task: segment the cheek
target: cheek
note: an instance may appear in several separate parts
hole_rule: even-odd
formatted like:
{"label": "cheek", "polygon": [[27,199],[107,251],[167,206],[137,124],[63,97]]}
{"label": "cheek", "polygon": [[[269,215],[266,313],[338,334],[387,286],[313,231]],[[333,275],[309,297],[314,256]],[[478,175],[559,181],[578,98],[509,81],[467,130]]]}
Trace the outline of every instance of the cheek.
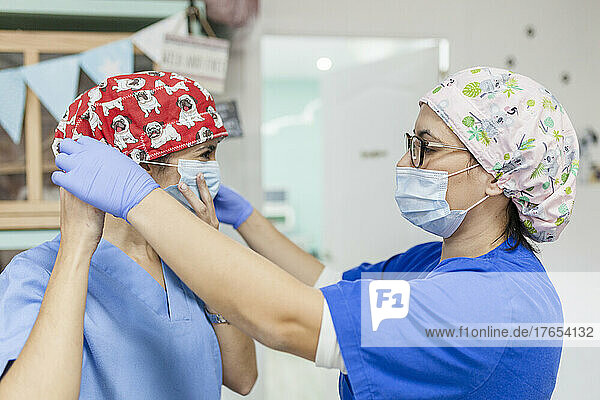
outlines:
{"label": "cheek", "polygon": [[464,191],[465,187],[458,179],[454,180],[451,177],[448,183],[448,188],[446,194],[446,200],[449,205],[451,210],[458,209],[463,209],[464,198],[468,195]]}
{"label": "cheek", "polygon": [[[427,169],[449,171],[449,173],[462,169],[466,166],[463,155],[455,152],[449,152],[444,150],[428,151],[424,154],[423,167]],[[459,180],[465,173],[450,177],[450,181],[454,179]]]}
{"label": "cheek", "polygon": [[465,172],[463,173],[449,178],[448,188],[446,196],[446,199],[450,206],[450,209],[458,209],[462,210],[466,209],[486,195],[483,184],[480,181],[479,176],[474,173],[468,174]]}
{"label": "cheek", "polygon": [[180,180],[180,176],[176,168],[170,167],[165,167],[167,168],[159,172],[153,177],[155,180],[162,188],[173,185],[178,184],[179,180]]}
{"label": "cheek", "polygon": [[396,166],[399,167],[413,167],[411,160],[410,152],[408,150],[403,156],[397,163]]}

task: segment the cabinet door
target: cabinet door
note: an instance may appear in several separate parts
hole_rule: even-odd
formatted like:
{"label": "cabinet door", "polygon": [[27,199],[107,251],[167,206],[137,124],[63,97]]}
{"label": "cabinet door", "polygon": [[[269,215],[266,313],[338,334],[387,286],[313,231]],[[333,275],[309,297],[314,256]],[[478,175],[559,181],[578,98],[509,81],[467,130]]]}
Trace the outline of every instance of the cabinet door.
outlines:
{"label": "cabinet door", "polygon": [[[25,138],[22,134],[20,140],[13,141],[6,130],[0,125],[0,201],[17,200],[24,200],[26,196],[25,157]],[[24,62],[24,58],[23,53],[17,52],[0,52],[0,70],[9,69],[22,66]],[[5,104],[0,104],[0,108],[6,106]]]}
{"label": "cabinet door", "polygon": [[322,96],[324,189],[323,208],[323,248],[331,266],[338,269],[347,269],[365,261],[376,262],[403,251],[416,244],[437,238],[405,222],[398,210],[394,199],[395,181],[395,165],[405,152],[404,132],[412,132],[419,111],[418,98],[438,82],[438,47],[395,56],[371,64],[359,66],[327,74],[321,84]]}

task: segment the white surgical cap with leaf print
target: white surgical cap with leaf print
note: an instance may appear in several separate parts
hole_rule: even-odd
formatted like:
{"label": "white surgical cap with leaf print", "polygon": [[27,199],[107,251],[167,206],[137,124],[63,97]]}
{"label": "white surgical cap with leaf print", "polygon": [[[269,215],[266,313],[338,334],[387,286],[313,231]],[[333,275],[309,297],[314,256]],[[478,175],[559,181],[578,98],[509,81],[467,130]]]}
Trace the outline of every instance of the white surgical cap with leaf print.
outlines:
{"label": "white surgical cap with leaf print", "polygon": [[453,74],[421,98],[420,103],[425,103],[436,112],[465,145],[486,171],[497,178],[499,187],[516,204],[522,221],[533,239],[539,242],[550,242],[556,240],[569,221],[574,204],[576,189],[576,177],[579,165],[579,149],[576,133],[564,108],[550,91],[530,78],[507,70],[490,67],[474,67]]}

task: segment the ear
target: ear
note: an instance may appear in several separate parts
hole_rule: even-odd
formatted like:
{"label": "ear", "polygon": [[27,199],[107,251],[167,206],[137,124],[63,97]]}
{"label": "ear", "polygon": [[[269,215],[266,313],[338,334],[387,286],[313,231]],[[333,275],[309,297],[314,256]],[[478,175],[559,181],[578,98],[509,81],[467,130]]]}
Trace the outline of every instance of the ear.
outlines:
{"label": "ear", "polygon": [[146,163],[142,163],[144,162],[138,164],[140,165],[140,166],[149,173],[153,172],[151,170],[151,165]]}
{"label": "ear", "polygon": [[501,194],[503,194],[503,190],[499,187],[497,182],[497,178],[494,178],[491,174],[487,174],[489,175],[485,193],[490,196],[495,196]]}
{"label": "ear", "polygon": [[[158,175],[162,167],[155,165],[145,163],[141,163],[138,165],[141,165],[155,180]],[[160,182],[158,182],[159,184],[160,186]]]}

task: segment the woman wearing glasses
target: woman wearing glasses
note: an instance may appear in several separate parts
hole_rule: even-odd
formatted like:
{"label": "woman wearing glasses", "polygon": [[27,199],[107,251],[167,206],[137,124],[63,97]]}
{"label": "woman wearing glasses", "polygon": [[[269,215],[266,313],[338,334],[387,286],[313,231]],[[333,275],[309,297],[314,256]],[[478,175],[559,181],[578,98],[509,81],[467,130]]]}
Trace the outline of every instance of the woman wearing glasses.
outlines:
{"label": "woman wearing glasses", "polygon": [[[65,171],[53,174],[53,181],[96,207],[127,220],[139,231],[193,291],[235,326],[270,347],[314,361],[319,366],[340,369],[339,391],[342,399],[550,399],[555,383],[561,352],[561,340],[521,342],[514,338],[498,337],[493,340],[471,341],[474,327],[524,323],[562,324],[561,303],[530,241],[545,242],[555,241],[569,220],[573,206],[579,155],[575,131],[563,107],[543,86],[525,76],[497,68],[479,67],[457,72],[421,98],[413,135],[407,135],[408,151],[397,164],[396,200],[402,215],[415,225],[444,238],[440,241],[421,244],[377,264],[362,264],[338,277],[281,235],[238,194],[222,186],[214,204],[219,221],[234,225],[256,253],[236,243],[199,220],[184,218],[185,209],[172,201],[136,163],[100,143],[84,139],[57,158],[57,165]],[[111,186],[131,195],[109,200],[94,181],[100,170],[115,176]],[[453,328],[453,335],[437,338],[427,334],[432,328]],[[213,212],[211,197],[203,195],[203,207]]]}

